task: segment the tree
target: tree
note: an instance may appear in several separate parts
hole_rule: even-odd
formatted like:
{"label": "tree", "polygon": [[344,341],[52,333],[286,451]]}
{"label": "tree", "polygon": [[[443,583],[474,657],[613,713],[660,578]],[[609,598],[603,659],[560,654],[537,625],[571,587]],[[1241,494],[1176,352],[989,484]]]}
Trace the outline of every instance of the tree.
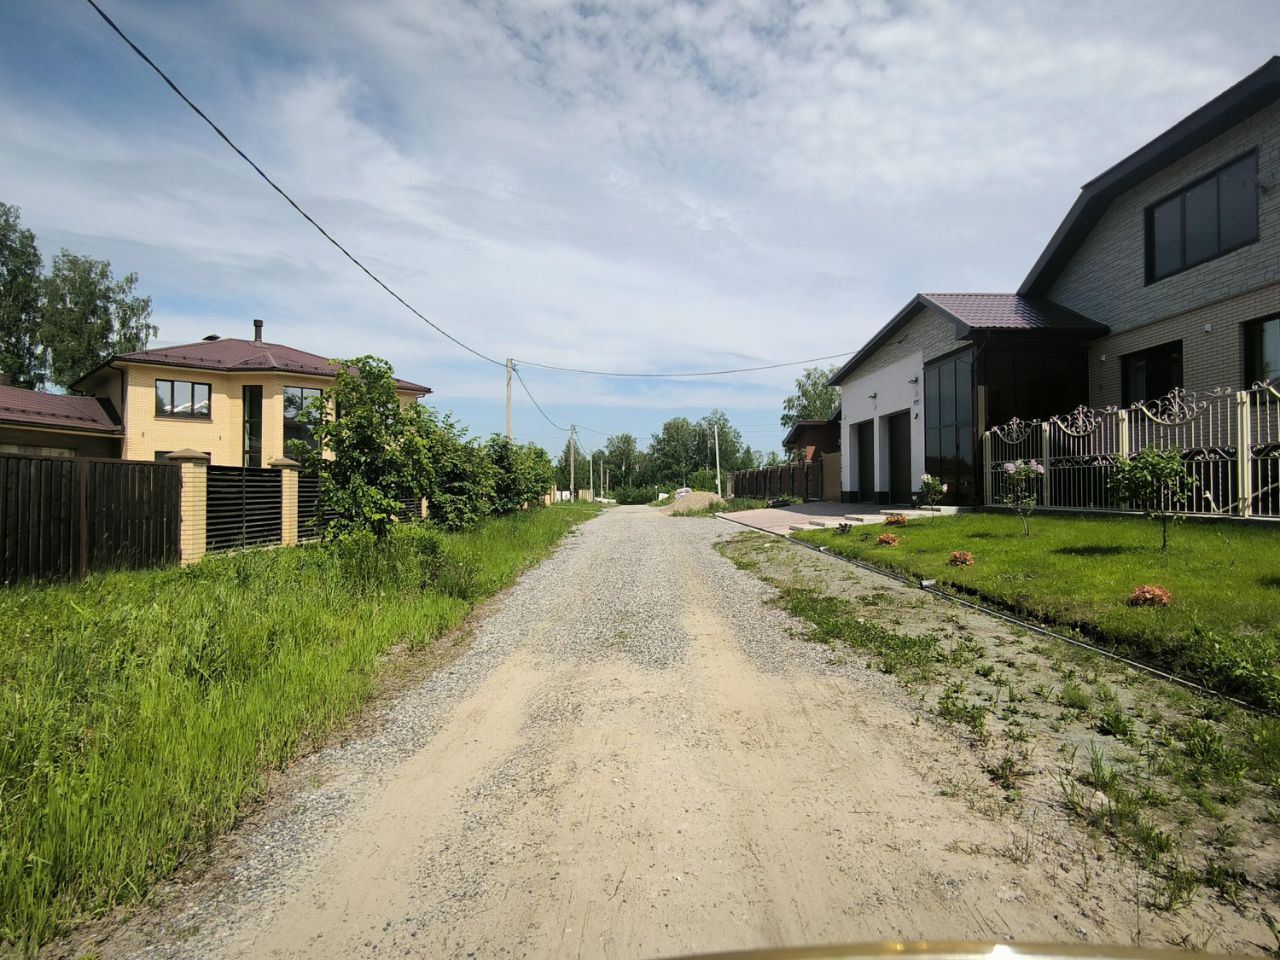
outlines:
{"label": "tree", "polygon": [[789,430],[800,419],[829,419],[840,405],[840,388],[828,386],[828,382],[839,368],[833,365],[829,367],[808,367],[795,382],[796,393],[786,398],[783,403],[783,412],[780,418],[781,425]]}
{"label": "tree", "polygon": [[19,208],[0,203],[0,377],[15,386],[34,389],[43,385],[44,378],[41,370],[39,340],[42,261],[33,232],[21,226]]}
{"label": "tree", "polygon": [[656,462],[655,466],[660,482],[673,483],[686,487],[689,476],[698,466],[698,431],[694,424],[684,417],[676,417],[665,422],[660,432],[652,437],[650,452]]}
{"label": "tree", "polygon": [[[351,360],[335,360],[336,379],[323,398],[311,399],[299,413],[298,422],[310,427],[317,444],[314,448],[301,441],[292,441],[289,453],[302,461],[304,469],[319,476],[318,516],[330,516],[323,532],[329,539],[365,529],[381,539],[389,534],[405,496],[430,497],[434,479],[434,455],[439,447],[435,426],[425,408],[415,404],[407,410],[401,406],[389,363],[376,357],[364,356]],[[339,411],[337,416],[329,416],[329,410]]]}
{"label": "tree", "polygon": [[1109,483],[1112,492],[1122,499],[1138,506],[1150,517],[1158,519],[1161,524],[1161,552],[1167,550],[1169,521],[1181,516],[1197,480],[1185,468],[1182,451],[1176,448],[1162,449],[1147,447],[1131,458],[1122,458],[1115,466]]}
{"label": "tree", "polygon": [[487,443],[486,454],[494,465],[496,472],[493,506],[495,512],[506,513],[521,509],[526,504],[540,504],[543,496],[554,482],[555,469],[546,451],[532,442],[521,446],[498,434],[494,434]]}
{"label": "tree", "polygon": [[[572,474],[573,485],[579,490],[589,489],[593,467],[592,459],[595,455],[594,452],[589,453],[583,450],[576,435],[572,445],[574,452],[574,466]],[[569,465],[569,455],[570,443],[567,439],[556,465],[555,481],[558,489],[571,490],[571,473]]]}
{"label": "tree", "polygon": [[64,249],[54,257],[49,274],[44,279],[39,339],[45,351],[44,361],[49,381],[66,388],[112,355],[144,349],[158,329],[150,323],[151,299],[133,295],[138,276],[132,272],[117,282],[112,275],[109,262],[78,255]]}
{"label": "tree", "polygon": [[431,464],[431,474],[426,490],[429,518],[444,529],[457,530],[469,526],[494,512],[498,495],[499,471],[484,445],[466,437],[466,429],[449,415],[439,418],[427,407],[417,404],[416,413],[420,433],[426,438],[427,456]]}
{"label": "tree", "polygon": [[1044,465],[1033,459],[1008,462],[1003,465],[1006,481],[1003,494],[1000,498],[1001,502],[1010,507],[1022,522],[1025,536],[1030,536],[1029,519],[1038,504],[1038,480],[1044,476]]}
{"label": "tree", "polygon": [[608,437],[605,446],[603,459],[608,469],[610,487],[624,487],[636,485],[640,466],[640,452],[634,436],[628,433]]}

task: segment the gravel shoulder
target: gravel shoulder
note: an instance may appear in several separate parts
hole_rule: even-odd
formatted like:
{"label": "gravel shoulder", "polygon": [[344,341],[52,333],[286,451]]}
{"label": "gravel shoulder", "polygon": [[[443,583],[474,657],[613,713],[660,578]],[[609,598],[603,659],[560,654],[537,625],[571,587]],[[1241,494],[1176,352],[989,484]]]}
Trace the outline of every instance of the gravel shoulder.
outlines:
{"label": "gravel shoulder", "polygon": [[929,723],[896,681],[800,639],[801,626],[770,604],[773,589],[719,555],[714,544],[739,530],[719,520],[670,517],[644,507],[622,507],[586,523],[487,611],[461,655],[387,704],[374,729],[299,763],[287,805],[274,804],[224,842],[205,880],[165,885],[143,910],[93,947],[106,957],[654,956],[761,946],[888,939],[1012,939],[1063,942],[1178,942],[1193,924],[1216,924],[1218,949],[1256,949],[1252,928],[1231,929],[1219,914],[1162,915],[1147,911],[1133,896],[1131,870],[1049,805],[1026,804],[1025,813],[990,817],[945,784],[986,779],[979,761],[954,733]]}

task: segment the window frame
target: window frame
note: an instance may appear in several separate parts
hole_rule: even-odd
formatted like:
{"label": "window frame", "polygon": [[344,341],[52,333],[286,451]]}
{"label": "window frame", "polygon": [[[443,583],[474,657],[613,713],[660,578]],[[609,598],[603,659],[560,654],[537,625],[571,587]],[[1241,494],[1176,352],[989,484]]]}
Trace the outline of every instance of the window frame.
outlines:
{"label": "window frame", "polygon": [[[192,381],[180,379],[155,377],[153,385],[154,416],[159,419],[166,419],[212,421],[212,382]],[[191,411],[186,413],[173,412],[175,385],[181,383],[191,386]],[[204,387],[207,393],[208,410],[204,413],[196,413],[195,387]],[[162,382],[169,384],[169,400],[170,412],[163,412],[160,407],[159,400],[159,386]]]}
{"label": "window frame", "polygon": [[[297,391],[301,394],[302,404],[298,409],[299,413],[306,406],[310,399],[318,398],[324,400],[326,391],[321,387],[312,387],[286,384],[281,390],[283,412],[282,413],[282,426],[285,452],[288,456],[288,444],[291,440],[295,440],[306,443],[313,449],[319,449],[319,442],[315,439],[313,431],[309,428],[298,425],[296,415],[289,417],[287,398],[289,391]],[[307,437],[288,437],[288,431],[291,427],[296,430],[305,430]],[[316,397],[309,397],[307,393],[314,393]]]}
{"label": "window frame", "polygon": [[1183,338],[1178,338],[1121,354],[1118,358],[1121,370],[1121,409],[1131,409],[1135,404],[1148,403],[1168,395],[1168,391],[1136,399],[1132,399],[1132,375],[1130,371],[1130,365],[1136,358],[1143,357],[1145,362],[1153,354],[1160,352],[1172,354],[1176,347],[1178,363],[1178,383],[1170,389],[1183,389],[1185,384],[1185,348]]}
{"label": "window frame", "polygon": [[1266,323],[1275,323],[1280,327],[1280,313],[1245,321],[1240,325],[1243,338],[1242,360],[1243,358],[1245,389],[1251,389],[1254,383],[1265,382],[1275,383],[1280,380],[1280,374],[1268,381],[1263,375],[1261,368],[1262,358],[1259,354],[1261,332]]}
{"label": "window frame", "polygon": [[[1221,188],[1217,190],[1217,231],[1219,245],[1213,254],[1193,262],[1187,262],[1186,255],[1187,239],[1186,198],[1189,193],[1209,182],[1215,180],[1226,170],[1253,157],[1255,181],[1257,177],[1259,149],[1254,147],[1148,204],[1143,211],[1144,241],[1144,285],[1149,286],[1259,242],[1261,235],[1261,205],[1255,193],[1254,229],[1252,237],[1225,248],[1220,246],[1222,229]],[[1157,275],[1155,271],[1155,242],[1154,221],[1155,211],[1174,199],[1179,201],[1179,243],[1181,266],[1173,270]]]}

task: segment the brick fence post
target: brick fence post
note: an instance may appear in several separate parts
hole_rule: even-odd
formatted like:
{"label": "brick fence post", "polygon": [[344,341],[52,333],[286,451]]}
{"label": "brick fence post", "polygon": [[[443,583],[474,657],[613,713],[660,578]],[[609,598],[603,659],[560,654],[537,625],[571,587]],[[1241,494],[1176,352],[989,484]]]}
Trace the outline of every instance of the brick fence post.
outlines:
{"label": "brick fence post", "polygon": [[300,463],[288,457],[280,457],[270,461],[268,466],[281,471],[281,544],[285,546],[298,545],[298,480]]}
{"label": "brick fence post", "polygon": [[179,465],[181,479],[179,547],[180,563],[185,566],[197,562],[204,556],[206,549],[207,472],[210,458],[207,454],[191,449],[183,449],[168,454],[167,460]]}

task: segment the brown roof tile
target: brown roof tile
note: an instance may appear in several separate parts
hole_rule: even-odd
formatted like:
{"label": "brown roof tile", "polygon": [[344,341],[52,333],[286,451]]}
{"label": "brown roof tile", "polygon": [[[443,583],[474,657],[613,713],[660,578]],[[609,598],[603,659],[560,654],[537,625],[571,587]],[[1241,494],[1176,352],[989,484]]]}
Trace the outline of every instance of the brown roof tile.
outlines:
{"label": "brown roof tile", "polygon": [[[333,377],[333,368],[327,358],[291,347],[262,341],[224,338],[168,347],[156,348],[118,355],[117,360],[232,372],[257,370],[292,372],[324,377]],[[428,394],[432,392],[429,387],[396,378],[397,388]]]}
{"label": "brown roof tile", "polygon": [[994,293],[928,293],[920,296],[974,329],[1092,331],[1100,333],[1106,330],[1102,325],[1054,302],[1037,298],[1025,298],[1014,294]]}
{"label": "brown roof tile", "polygon": [[121,434],[124,429],[113,420],[106,406],[96,398],[45,393],[11,386],[0,386],[0,422],[31,427],[43,427],[96,433]]}

